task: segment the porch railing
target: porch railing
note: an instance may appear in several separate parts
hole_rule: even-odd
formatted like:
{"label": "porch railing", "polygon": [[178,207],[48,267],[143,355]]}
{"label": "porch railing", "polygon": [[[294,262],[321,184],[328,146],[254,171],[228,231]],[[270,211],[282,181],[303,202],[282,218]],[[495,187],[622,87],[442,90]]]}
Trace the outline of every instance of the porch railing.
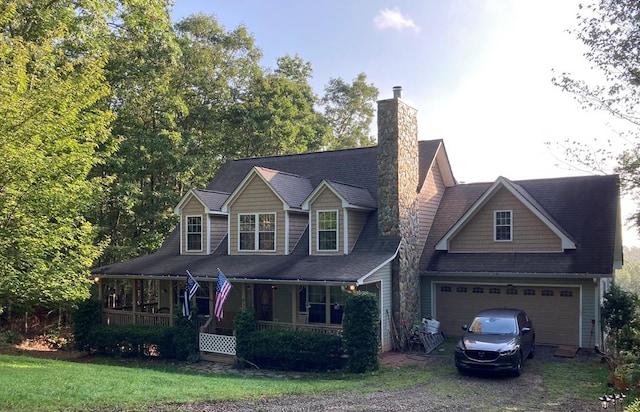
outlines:
{"label": "porch railing", "polygon": [[321,333],[331,334],[335,335],[342,336],[343,332],[342,326],[319,325],[313,324],[293,324],[277,322],[263,321],[257,321],[258,329],[263,330],[269,329],[282,330],[298,330],[311,331]]}
{"label": "porch railing", "polygon": [[141,325],[164,326],[172,326],[172,319],[170,314],[149,313],[124,311],[120,310],[108,310],[102,309],[102,323],[113,325]]}

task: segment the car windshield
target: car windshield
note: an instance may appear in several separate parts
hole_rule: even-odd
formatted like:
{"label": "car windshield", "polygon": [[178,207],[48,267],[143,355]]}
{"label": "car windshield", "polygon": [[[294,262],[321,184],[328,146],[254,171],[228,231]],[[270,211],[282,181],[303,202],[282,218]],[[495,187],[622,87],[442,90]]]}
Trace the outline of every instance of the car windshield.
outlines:
{"label": "car windshield", "polygon": [[476,334],[513,334],[517,332],[516,322],[514,318],[488,317],[476,317],[468,329],[469,332]]}

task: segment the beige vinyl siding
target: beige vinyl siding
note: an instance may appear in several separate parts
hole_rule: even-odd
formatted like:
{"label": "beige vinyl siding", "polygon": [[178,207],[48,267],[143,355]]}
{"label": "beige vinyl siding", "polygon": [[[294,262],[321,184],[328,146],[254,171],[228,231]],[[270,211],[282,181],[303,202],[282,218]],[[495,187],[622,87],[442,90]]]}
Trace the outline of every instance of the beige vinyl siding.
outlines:
{"label": "beige vinyl siding", "polygon": [[364,225],[365,224],[369,214],[368,212],[358,211],[350,210],[352,211],[347,211],[348,215],[348,242],[349,240],[348,249],[349,253],[352,251],[358,239]]}
{"label": "beige vinyl siding", "polygon": [[220,245],[227,233],[228,225],[227,221],[227,217],[221,216],[210,216],[210,223],[209,228],[210,238],[211,252],[214,252]]}
{"label": "beige vinyl siding", "polygon": [[297,213],[289,212],[289,253],[291,253],[298,243],[301,237],[308,226],[309,222],[308,214],[304,213]]}
{"label": "beige vinyl siding", "polygon": [[379,297],[380,321],[380,339],[383,352],[391,350],[393,345],[391,339],[390,324],[389,320],[392,315],[391,265],[391,263],[387,263],[366,279],[365,284],[359,287],[359,290],[371,292]]}
{"label": "beige vinyl siding", "polygon": [[[181,247],[181,254],[198,255],[203,255],[207,253],[207,241],[209,234],[209,230],[204,212],[204,207],[201,202],[193,196],[183,207],[181,213],[181,223],[180,227],[181,233],[181,239],[180,243]],[[187,225],[187,216],[200,216],[202,219],[202,251],[187,251],[186,239]]]}
{"label": "beige vinyl siding", "polygon": [[[507,190],[503,188],[496,193],[482,208],[453,238],[450,243],[449,252],[562,252],[561,239],[555,234],[535,215],[523,204]],[[494,213],[498,210],[512,210],[512,223],[513,237],[512,241],[494,242]]]}
{"label": "beige vinyl siding", "polygon": [[[230,206],[229,211],[230,226],[229,241],[229,250],[231,255],[266,254],[284,254],[285,224],[283,205],[281,201],[265,183],[258,176],[253,176],[250,182],[248,182],[244,189]],[[276,250],[272,251],[238,252],[238,214],[252,214],[254,213],[276,213]]]}
{"label": "beige vinyl siding", "polygon": [[418,250],[422,250],[427,237],[433,222],[439,205],[445,189],[445,186],[440,169],[436,161],[428,173],[424,183],[418,195],[419,207],[418,213],[419,223],[419,241]]}
{"label": "beige vinyl siding", "polygon": [[[343,255],[343,213],[341,201],[331,190],[325,188],[316,198],[311,206],[310,215],[311,226],[310,230],[311,244],[311,254],[324,255]],[[337,222],[338,226],[337,241],[337,251],[317,251],[317,211],[332,211],[334,210],[338,210]]]}

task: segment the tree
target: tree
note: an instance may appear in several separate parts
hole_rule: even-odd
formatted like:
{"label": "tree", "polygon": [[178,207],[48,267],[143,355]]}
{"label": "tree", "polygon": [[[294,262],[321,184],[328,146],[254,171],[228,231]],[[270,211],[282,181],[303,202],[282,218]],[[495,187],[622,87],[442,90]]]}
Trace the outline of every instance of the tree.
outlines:
{"label": "tree", "polygon": [[325,93],[321,101],[324,108],[324,115],[333,132],[333,136],[328,147],[334,149],[369,146],[374,144],[374,140],[370,135],[370,128],[375,112],[375,103],[378,97],[378,89],[372,84],[366,84],[366,74],[361,73],[349,84],[340,78],[332,78],[325,87]]}
{"label": "tree", "polygon": [[[621,0],[599,0],[591,4],[580,7],[578,28],[572,32],[588,47],[585,57],[595,69],[603,74],[603,84],[591,85],[565,72],[553,79],[554,84],[573,94],[584,109],[605,111],[617,118],[625,121],[632,126],[631,132],[624,136],[629,143],[623,152],[616,157],[607,147],[592,149],[587,143],[571,142],[564,152],[571,162],[601,172],[603,163],[615,158],[617,165],[615,171],[620,174],[623,188],[635,196],[636,200],[640,202],[640,144],[636,127],[640,124],[640,21],[637,16],[640,11],[640,3]],[[632,217],[640,230],[640,204]]]}
{"label": "tree", "polygon": [[108,155],[103,146],[108,137],[109,111],[98,107],[98,103],[107,96],[109,90],[104,81],[104,49],[91,35],[106,27],[105,21],[110,8],[88,2],[85,9],[71,1],[39,2],[7,1],[0,11],[0,136],[0,313],[5,307],[13,313],[31,313],[38,308],[50,309],[67,308],[74,302],[87,297],[91,283],[89,269],[102,250],[102,245],[96,241],[95,229],[85,217],[95,198],[97,187],[94,181],[87,179],[90,170]]}

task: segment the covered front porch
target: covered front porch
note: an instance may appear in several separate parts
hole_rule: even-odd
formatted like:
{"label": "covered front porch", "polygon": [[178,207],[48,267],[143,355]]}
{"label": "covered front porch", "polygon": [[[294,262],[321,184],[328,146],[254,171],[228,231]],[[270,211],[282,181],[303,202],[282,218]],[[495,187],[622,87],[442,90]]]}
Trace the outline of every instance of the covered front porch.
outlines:
{"label": "covered front porch", "polygon": [[[210,355],[235,356],[235,338],[233,334],[233,322],[236,315],[241,309],[252,308],[260,329],[281,329],[304,330],[341,335],[344,302],[350,293],[356,290],[366,290],[380,296],[380,281],[358,286],[354,283],[331,283],[323,282],[311,283],[275,281],[265,282],[230,280],[233,286],[224,305],[224,316],[219,322],[214,316],[216,280],[206,280],[198,279],[199,287],[194,298],[192,307],[196,321],[200,329],[199,348],[204,358]],[[142,325],[173,326],[176,310],[180,315],[183,303],[182,292],[186,284],[186,279],[161,277],[102,277],[97,280],[99,298],[102,304],[102,323],[117,325]]]}

